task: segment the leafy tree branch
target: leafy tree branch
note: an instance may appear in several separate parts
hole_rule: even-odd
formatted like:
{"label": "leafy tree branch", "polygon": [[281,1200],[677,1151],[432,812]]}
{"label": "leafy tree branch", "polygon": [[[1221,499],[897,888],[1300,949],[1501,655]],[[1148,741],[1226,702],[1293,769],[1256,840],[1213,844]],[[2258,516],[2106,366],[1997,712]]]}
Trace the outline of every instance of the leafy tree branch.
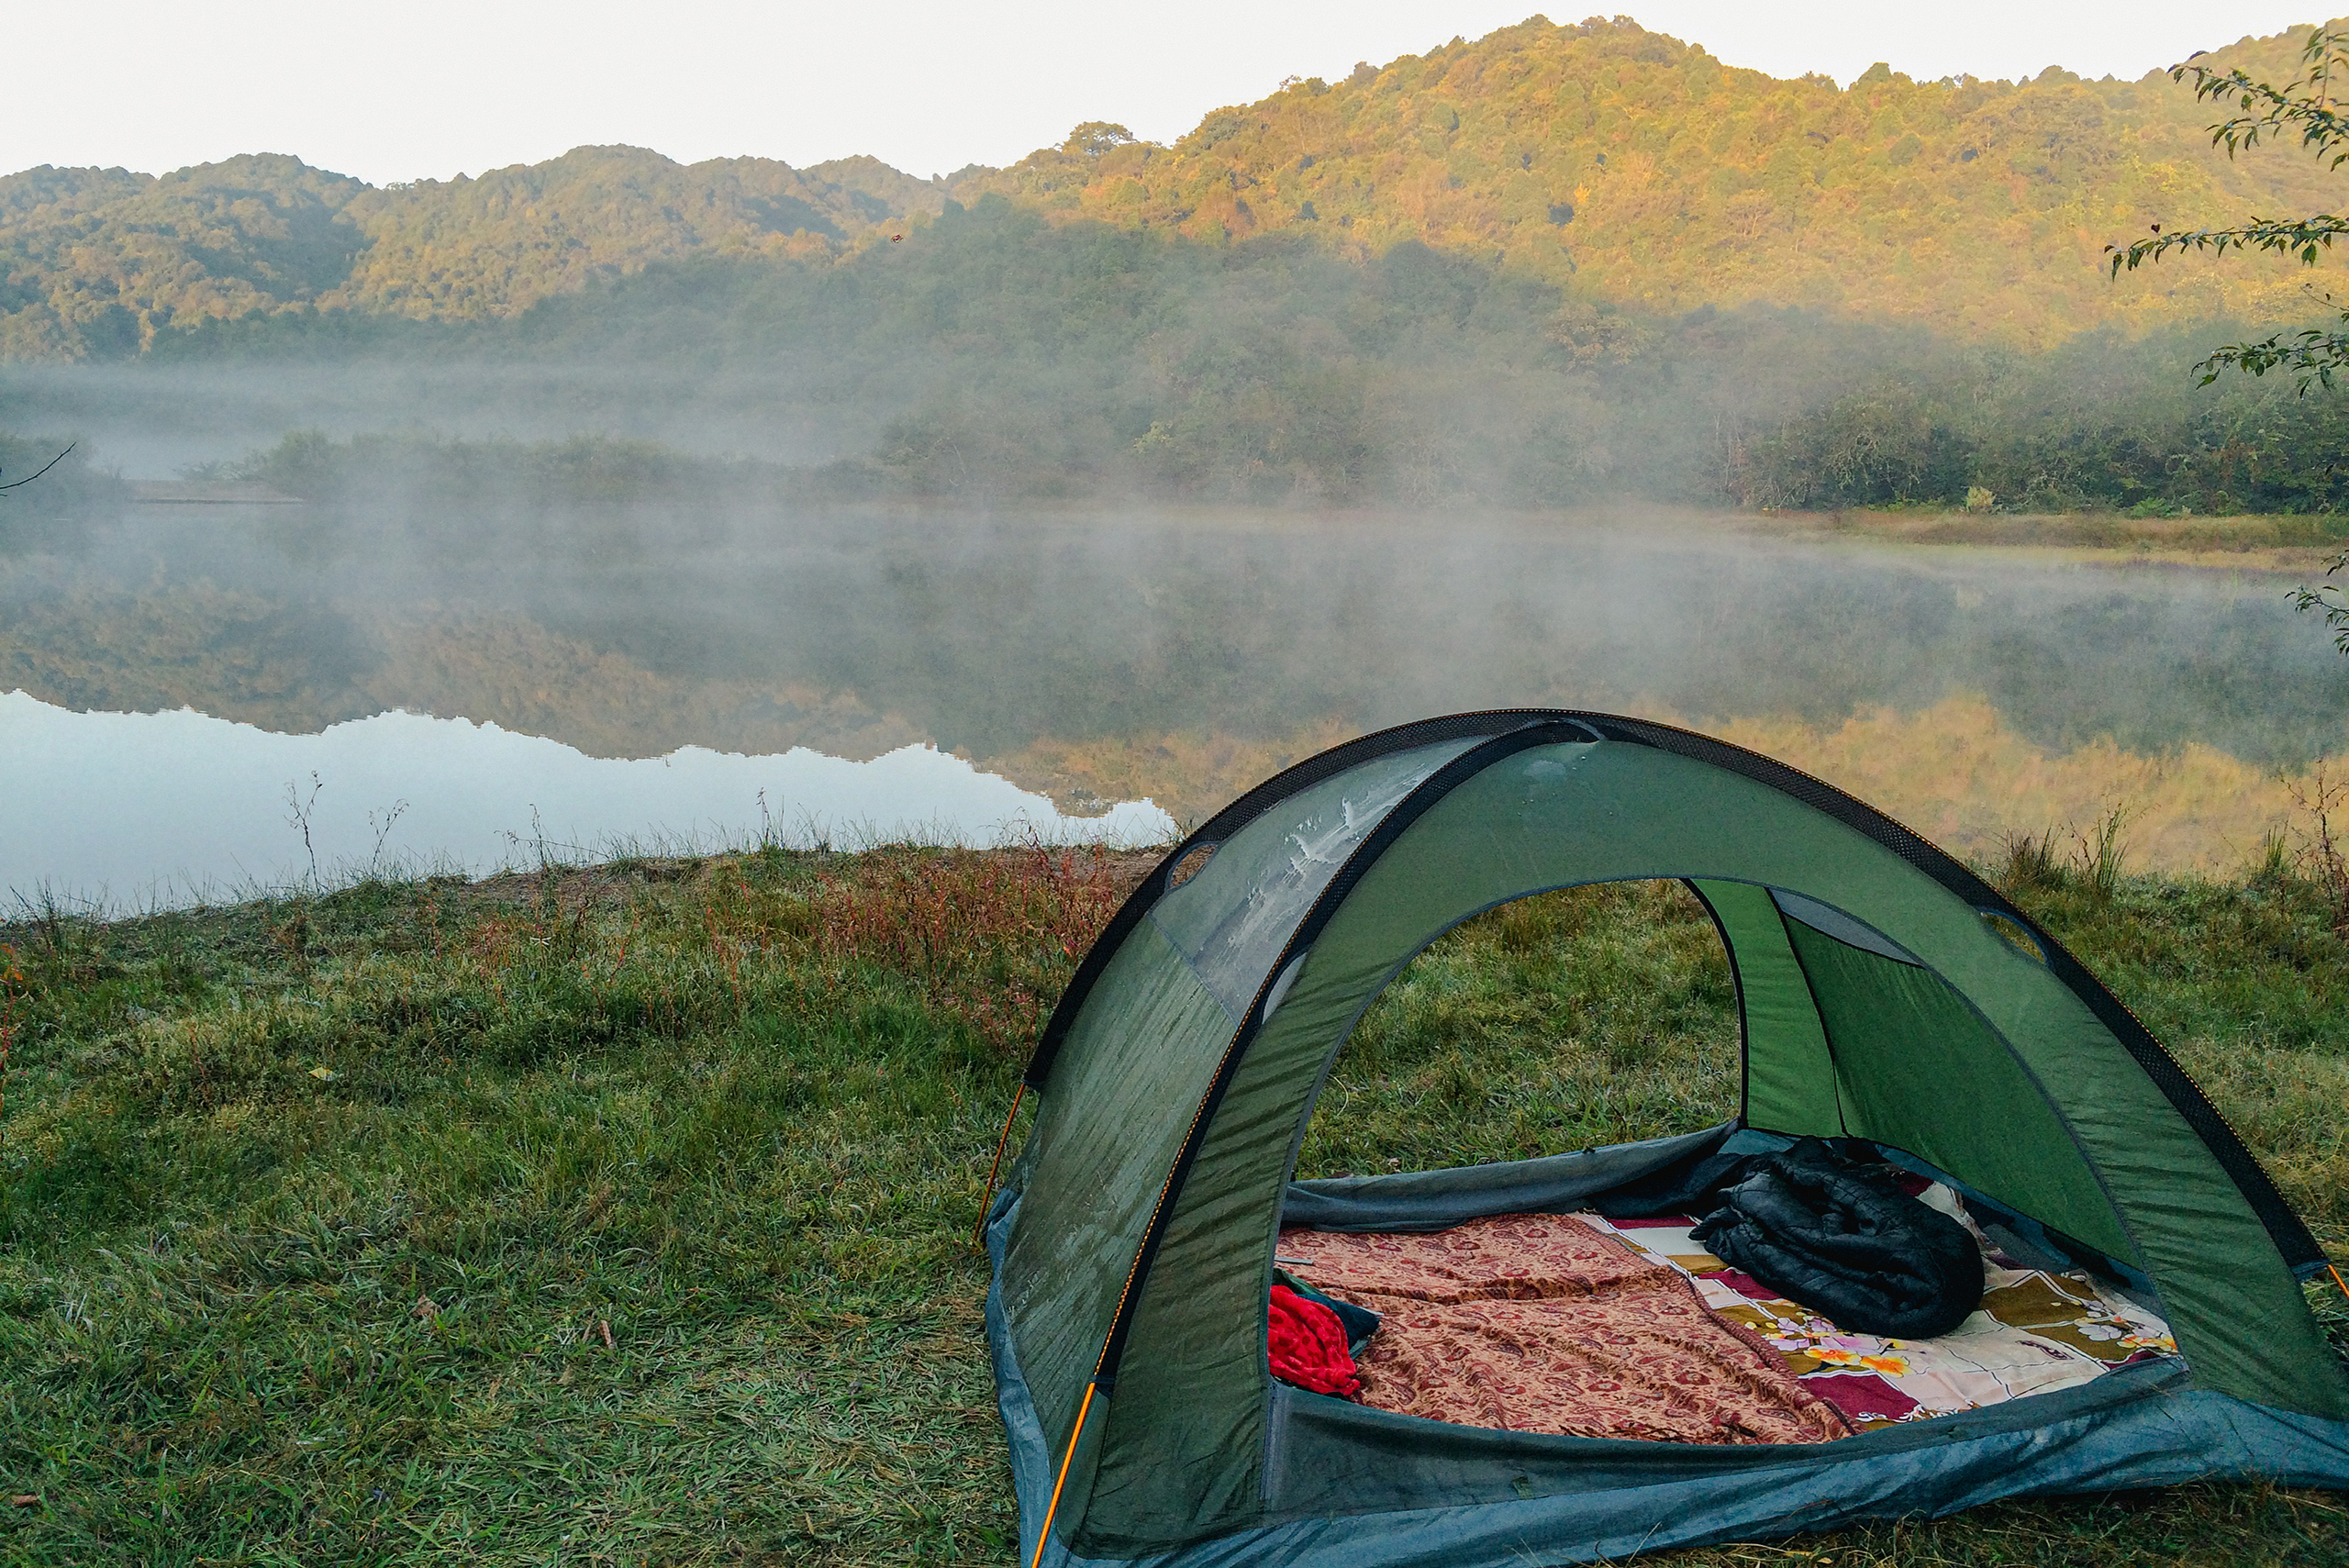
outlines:
{"label": "leafy tree branch", "polygon": [[[2197,102],[2232,103],[2237,114],[2209,128],[2213,146],[2223,146],[2230,155],[2296,133],[2300,146],[2337,172],[2349,159],[2349,118],[2334,105],[2333,83],[2349,73],[2349,31],[2313,28],[2301,52],[2303,74],[2281,88],[2255,79],[2241,67],[2222,72],[2188,62],[2172,70],[2173,80],[2194,79]],[[2349,219],[2327,213],[2294,219],[2257,219],[2232,228],[2165,232],[2154,223],[2150,236],[2124,247],[2108,246],[2112,275],[2150,263],[2172,252],[2239,250],[2296,256],[2310,265],[2349,229]],[[2292,372],[2303,396],[2313,384],[2331,389],[2336,373],[2349,369],[2349,311],[2343,311],[2337,328],[2310,328],[2219,348],[2195,367],[2204,386],[2230,369],[2260,377],[2274,369]],[[2349,550],[2331,560],[2322,583],[2293,588],[2288,596],[2297,612],[2321,614],[2340,651],[2349,656],[2349,589],[2335,579],[2349,572]],[[2324,295],[2325,304],[2338,307],[2332,295]]]}
{"label": "leafy tree branch", "polygon": [[[2338,30],[2313,28],[2301,52],[2304,74],[2280,87],[2255,79],[2239,66],[2223,72],[2188,62],[2172,69],[2173,80],[2193,79],[2197,102],[2232,102],[2239,113],[2209,128],[2213,146],[2224,146],[2231,158],[2245,149],[2296,132],[2300,145],[2336,170],[2349,161],[2349,117],[2333,105],[2333,83],[2349,72],[2349,29]],[[2298,218],[2254,218],[2235,227],[2166,231],[2156,222],[2148,236],[2124,246],[2107,245],[2112,275],[2150,264],[2171,253],[2242,251],[2292,255],[2312,266],[2339,237],[2349,236],[2349,217],[2322,213]],[[2335,373],[2349,368],[2349,331],[2308,328],[2220,348],[2194,367],[2206,386],[2230,369],[2257,376],[2277,369],[2293,372],[2304,395],[2312,384],[2331,388]]]}

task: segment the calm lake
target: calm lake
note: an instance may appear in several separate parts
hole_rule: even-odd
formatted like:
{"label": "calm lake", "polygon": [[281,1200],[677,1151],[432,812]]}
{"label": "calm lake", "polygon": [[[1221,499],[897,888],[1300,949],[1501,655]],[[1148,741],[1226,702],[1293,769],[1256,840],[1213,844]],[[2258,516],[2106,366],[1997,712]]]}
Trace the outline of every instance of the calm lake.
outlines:
{"label": "calm lake", "polygon": [[2321,627],[2288,611],[2278,576],[2009,552],[1789,542],[1672,514],[1525,517],[858,509],[811,515],[645,507],[468,515],[431,509],[145,505],[102,527],[0,540],[0,889],[139,904],[209,896],[384,863],[488,867],[776,834],[794,842],[1166,836],[1286,762],[1363,730],[1447,710],[1539,703],[1638,713],[1717,732],[1822,774],[1962,852],[1988,855],[2009,831],[2068,831],[2120,808],[2136,864],[2232,869],[2292,811],[2287,775],[2339,749],[2349,723],[2349,683]]}

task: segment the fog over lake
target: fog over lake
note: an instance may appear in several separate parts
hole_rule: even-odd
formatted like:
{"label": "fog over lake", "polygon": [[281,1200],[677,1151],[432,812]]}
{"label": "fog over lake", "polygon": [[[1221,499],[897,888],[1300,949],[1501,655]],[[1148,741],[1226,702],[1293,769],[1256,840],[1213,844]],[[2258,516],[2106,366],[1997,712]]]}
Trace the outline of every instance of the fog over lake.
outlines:
{"label": "fog over lake", "polygon": [[[1204,817],[1268,771],[1350,735],[1446,710],[1542,704],[1638,713],[1708,728],[1812,768],[1966,852],[2124,806],[2148,860],[2213,866],[2249,851],[2282,804],[2274,778],[2340,746],[2349,699],[2321,628],[2288,611],[2277,575],[1988,550],[1788,541],[1691,514],[1632,510],[1551,516],[1054,508],[546,506],[473,512],[388,498],[364,506],[133,505],[97,525],[17,538],[0,552],[1,833],[0,888],[128,899],[188,896],[362,867],[379,855],[389,863],[466,867],[779,832],[798,841],[906,834],[980,843],[1021,831],[1152,840]],[[287,793],[315,794],[306,849]]]}

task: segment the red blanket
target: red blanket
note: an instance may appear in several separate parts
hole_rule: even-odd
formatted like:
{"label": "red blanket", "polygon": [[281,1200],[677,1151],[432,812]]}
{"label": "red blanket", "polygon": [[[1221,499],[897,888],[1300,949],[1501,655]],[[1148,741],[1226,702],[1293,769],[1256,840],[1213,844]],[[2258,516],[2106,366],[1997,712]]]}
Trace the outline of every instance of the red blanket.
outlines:
{"label": "red blanket", "polygon": [[1310,1391],[1354,1398],[1361,1387],[1343,1329],[1334,1312],[1321,1304],[1297,1296],[1286,1285],[1276,1284],[1271,1288],[1268,1340],[1272,1374],[1284,1381]]}
{"label": "red blanket", "polygon": [[1686,1275],[1571,1218],[1529,1215],[1479,1220],[1432,1235],[1283,1232],[1279,1249],[1293,1272],[1316,1288],[1385,1315],[1357,1369],[1363,1403],[1397,1412],[1474,1426],[1599,1438],[1723,1443],[1809,1442],[1841,1438],[1852,1430],[1835,1408],[1794,1376],[1773,1346],[1707,1311]]}

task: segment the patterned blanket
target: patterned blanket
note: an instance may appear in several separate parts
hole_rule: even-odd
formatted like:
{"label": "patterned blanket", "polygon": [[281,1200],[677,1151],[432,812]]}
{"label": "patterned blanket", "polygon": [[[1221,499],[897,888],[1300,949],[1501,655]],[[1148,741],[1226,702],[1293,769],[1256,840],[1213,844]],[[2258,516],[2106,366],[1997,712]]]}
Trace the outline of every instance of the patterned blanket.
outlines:
{"label": "patterned blanket", "polygon": [[1949,1188],[1919,1183],[1919,1197],[1965,1223],[1985,1254],[1985,1294],[1980,1308],[1954,1331],[1930,1340],[1903,1340],[1853,1334],[1710,1256],[1688,1234],[1694,1217],[1670,1216],[1609,1221],[1590,1213],[1575,1217],[1687,1276],[1715,1316],[1763,1337],[1807,1387],[1831,1402],[1854,1427],[1944,1415],[2083,1384],[2119,1365],[2176,1353],[2176,1345],[2162,1319],[2081,1273],[2054,1273],[2019,1266],[1987,1239]]}
{"label": "patterned blanket", "polygon": [[2073,1385],[2134,1361],[2176,1352],[2165,1324],[2132,1302],[2101,1292],[2087,1276],[2026,1270],[1995,1251],[1944,1187],[1920,1195],[1967,1223],[1986,1253],[1983,1307],[1954,1333],[1921,1342],[1851,1334],[1708,1255],[1689,1236],[1690,1216],[1609,1220],[1593,1214],[1493,1217],[1432,1234],[1337,1234],[1291,1229],[1279,1239],[1282,1264],[1318,1288],[1385,1315],[1358,1363],[1364,1404],[1401,1413],[1478,1427],[1602,1438],[1697,1442],[1807,1442],[1839,1438],[1876,1424],[1937,1416]]}
{"label": "patterned blanket", "polygon": [[1706,1309],[1687,1274],[1576,1218],[1515,1215],[1481,1220],[1428,1236],[1285,1231],[1279,1249],[1285,1266],[1319,1288],[1384,1315],[1357,1364],[1364,1404],[1427,1418],[1530,1432],[1695,1442],[1814,1441],[1848,1435],[1849,1427],[1821,1396],[1806,1388],[1768,1341]]}

